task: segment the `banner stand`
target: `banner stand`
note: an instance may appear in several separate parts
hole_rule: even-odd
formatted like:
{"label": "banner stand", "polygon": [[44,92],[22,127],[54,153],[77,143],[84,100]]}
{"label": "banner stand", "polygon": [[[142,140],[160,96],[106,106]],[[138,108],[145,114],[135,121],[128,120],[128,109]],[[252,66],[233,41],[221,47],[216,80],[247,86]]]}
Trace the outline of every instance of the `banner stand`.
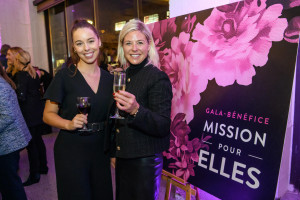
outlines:
{"label": "banner stand", "polygon": [[186,200],[191,200],[191,195],[196,196],[196,200],[200,200],[199,194],[198,190],[191,188],[195,186],[193,186],[189,183],[178,177],[164,170],[162,170],[162,179],[166,181],[166,191],[164,200],[169,200],[170,196],[171,186],[173,185],[179,188],[180,188],[186,192]]}

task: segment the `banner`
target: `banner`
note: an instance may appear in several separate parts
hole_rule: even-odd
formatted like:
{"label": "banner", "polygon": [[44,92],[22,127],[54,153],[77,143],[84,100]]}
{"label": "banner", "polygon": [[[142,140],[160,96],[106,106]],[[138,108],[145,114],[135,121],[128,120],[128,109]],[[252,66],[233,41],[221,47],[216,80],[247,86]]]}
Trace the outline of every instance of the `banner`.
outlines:
{"label": "banner", "polygon": [[162,21],[149,25],[156,45],[160,55],[160,69],[164,71],[169,75],[173,88],[171,136],[170,147],[164,154],[165,158],[164,169],[217,197],[224,200],[265,200],[274,199],[275,195],[285,134],[295,66],[300,26],[300,2],[296,0],[278,0],[274,1],[258,0],[246,0],[216,8]]}

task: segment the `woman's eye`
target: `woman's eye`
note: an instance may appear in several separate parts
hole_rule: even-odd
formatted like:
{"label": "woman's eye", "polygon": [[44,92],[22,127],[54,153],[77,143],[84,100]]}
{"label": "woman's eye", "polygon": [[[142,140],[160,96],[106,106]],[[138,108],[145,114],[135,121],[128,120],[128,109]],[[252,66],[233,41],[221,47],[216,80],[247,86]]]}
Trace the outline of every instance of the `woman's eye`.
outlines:
{"label": "woman's eye", "polygon": [[130,42],[126,42],[126,43],[124,44],[128,46],[132,44]]}
{"label": "woman's eye", "polygon": [[76,43],[76,46],[81,46],[83,44],[81,43]]}
{"label": "woman's eye", "polygon": [[89,43],[93,43],[94,41],[95,40],[90,40]]}

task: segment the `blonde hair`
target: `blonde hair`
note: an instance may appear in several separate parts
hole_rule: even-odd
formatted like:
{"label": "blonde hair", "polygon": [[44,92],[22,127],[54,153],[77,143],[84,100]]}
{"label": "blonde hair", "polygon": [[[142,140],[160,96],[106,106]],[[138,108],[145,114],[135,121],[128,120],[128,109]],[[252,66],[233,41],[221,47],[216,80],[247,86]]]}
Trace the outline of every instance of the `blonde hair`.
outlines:
{"label": "blonde hair", "polygon": [[148,61],[147,65],[150,64],[155,65],[153,66],[158,66],[159,62],[159,56],[157,52],[153,38],[151,33],[147,26],[144,23],[137,19],[133,19],[128,22],[125,25],[121,31],[119,35],[118,48],[118,56],[117,56],[120,63],[122,67],[129,65],[129,64],[125,57],[123,48],[123,44],[125,36],[130,32],[135,31],[139,31],[144,34],[146,38],[150,48],[149,47],[148,57]]}
{"label": "blonde hair", "polygon": [[12,75],[19,71],[24,71],[28,72],[31,77],[35,79],[37,74],[35,70],[30,63],[31,62],[31,58],[30,54],[26,51],[19,47],[13,47],[8,50],[13,54],[14,58],[13,57],[14,62],[12,63],[10,63],[12,70]]}
{"label": "blonde hair", "polygon": [[10,52],[13,57],[13,63],[9,62],[7,62],[8,67],[7,67],[6,71],[7,73],[11,73],[14,76],[17,71],[16,67],[14,65],[15,58],[18,53],[19,52],[23,51],[23,49],[19,47],[12,47],[10,48],[9,48],[7,53]]}

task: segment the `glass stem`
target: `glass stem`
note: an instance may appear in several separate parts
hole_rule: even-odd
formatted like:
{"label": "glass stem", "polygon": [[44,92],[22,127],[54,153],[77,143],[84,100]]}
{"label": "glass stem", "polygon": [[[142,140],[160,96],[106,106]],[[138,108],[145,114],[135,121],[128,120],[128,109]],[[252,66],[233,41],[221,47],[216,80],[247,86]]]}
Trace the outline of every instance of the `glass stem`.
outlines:
{"label": "glass stem", "polygon": [[117,107],[116,110],[115,115],[118,116],[119,116],[119,109]]}

